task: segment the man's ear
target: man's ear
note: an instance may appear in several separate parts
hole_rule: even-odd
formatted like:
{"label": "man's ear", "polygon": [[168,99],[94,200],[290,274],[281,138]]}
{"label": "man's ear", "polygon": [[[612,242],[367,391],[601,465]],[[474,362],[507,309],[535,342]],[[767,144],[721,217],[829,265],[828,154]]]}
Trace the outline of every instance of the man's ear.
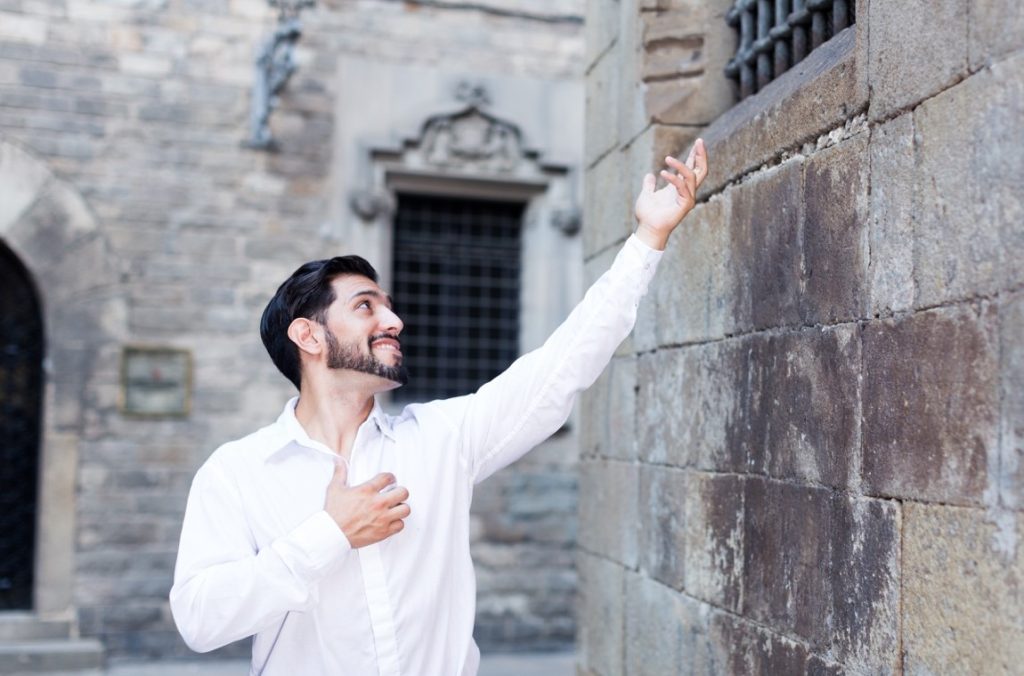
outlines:
{"label": "man's ear", "polygon": [[323,339],[321,333],[321,329],[318,324],[307,318],[295,318],[288,327],[287,334],[289,339],[297,345],[300,350],[311,355],[319,355],[323,349]]}

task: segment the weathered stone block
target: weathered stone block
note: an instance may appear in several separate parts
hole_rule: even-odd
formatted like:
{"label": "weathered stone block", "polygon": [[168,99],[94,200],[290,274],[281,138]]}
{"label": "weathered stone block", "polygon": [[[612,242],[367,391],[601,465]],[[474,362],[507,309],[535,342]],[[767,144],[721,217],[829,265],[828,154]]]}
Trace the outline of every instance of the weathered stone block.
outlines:
{"label": "weathered stone block", "polygon": [[585,194],[582,233],[583,237],[584,257],[589,259],[604,249],[623,241],[631,234],[634,226],[633,207],[634,199],[632,182],[626,181],[623,175],[622,158],[618,152],[613,152],[585,172],[584,187]]}
{"label": "weathered stone block", "polygon": [[745,482],[744,499],[743,572],[742,614],[781,632],[797,635],[810,643],[815,650],[828,645],[831,609],[830,570],[830,553],[832,541],[839,533],[835,526],[838,496],[826,489],[794,486],[753,477]]}
{"label": "weathered stone block", "polygon": [[742,567],[744,562],[743,541],[744,516],[743,499],[743,481],[739,476],[698,473],[690,473],[683,499],[685,507],[681,549],[685,555],[685,563],[682,567],[683,586],[688,594],[708,602],[715,606],[738,612],[741,598]]}
{"label": "weathered stone block", "polygon": [[1016,674],[1024,660],[1024,558],[1018,536],[1024,529],[1024,520],[1018,514],[997,526],[986,511],[938,505],[923,505],[907,502],[904,507],[903,582],[903,635],[904,669],[906,673]]}
{"label": "weathered stone block", "polygon": [[677,349],[664,349],[640,355],[637,368],[637,444],[638,458],[649,463],[682,465],[678,458],[685,456],[677,451],[681,417],[680,413],[684,410],[681,398],[681,389],[684,382],[681,367],[682,351]]}
{"label": "weathered stone block", "polygon": [[614,359],[607,369],[609,392],[606,441],[607,447],[605,453],[607,457],[625,460],[635,460],[637,455],[636,414],[637,382],[637,362],[635,358]]}
{"label": "weathered stone block", "polygon": [[[869,50],[869,76],[872,88],[870,109],[871,119],[883,119],[902,109],[906,109],[948,87],[964,76],[967,70],[968,22],[968,0],[907,0],[900,2],[871,2],[868,6],[867,20],[870,33]],[[918,26],[917,30],[907,30],[911,26]]]}
{"label": "weathered stone block", "polygon": [[801,276],[800,213],[802,206],[802,161],[789,161],[778,167],[756,175],[732,190],[730,241],[734,306],[731,310],[739,331],[797,324],[800,320],[799,299]]}
{"label": "weathered stone block", "polygon": [[838,487],[845,487],[854,475],[857,450],[860,442],[859,387],[860,347],[856,328],[848,325],[829,329],[813,329],[773,336],[755,335],[743,340],[731,354],[732,360],[727,368],[733,379],[731,389],[735,398],[726,431],[726,444],[733,457],[755,471],[766,471],[770,476]]}
{"label": "weathered stone block", "polygon": [[1003,299],[999,304],[1000,324],[1001,426],[999,462],[999,470],[997,478],[1001,503],[1008,508],[1018,510],[1024,508],[1024,294],[1019,293]]}
{"label": "weathered stone block", "polygon": [[975,307],[961,306],[925,312],[901,319],[871,322],[864,330],[863,442],[863,486],[866,493],[965,504],[978,504],[987,485],[987,458],[995,454],[998,441],[998,343],[995,307],[985,302]]}
{"label": "weathered stone block", "polygon": [[597,58],[610,48],[618,35],[620,18],[620,0],[588,0],[586,4],[586,14],[584,23],[585,57],[584,63],[586,67],[592,66]]}
{"label": "weathered stone block", "polygon": [[625,572],[623,568],[606,560],[580,552],[578,558],[580,604],[580,617],[588,619],[581,623],[579,637],[580,665],[591,673],[609,676],[623,673],[625,626]]}
{"label": "weathered stone block", "polygon": [[900,522],[896,506],[873,500],[854,500],[824,489],[795,486],[754,478],[747,480],[744,495],[744,523],[743,614],[779,631],[804,638],[815,652],[832,652],[860,671],[870,673],[894,672],[898,662],[898,637]]}
{"label": "weathered stone block", "polygon": [[637,562],[638,484],[638,467],[634,464],[615,461],[585,461],[580,463],[580,526],[579,543],[582,548],[616,561],[629,568],[635,568]]}
{"label": "weathered stone block", "polygon": [[619,102],[621,67],[619,60],[619,50],[614,47],[604,53],[591,68],[586,77],[585,100],[585,147],[584,156],[585,166],[590,167],[597,160],[619,145]]}
{"label": "weathered stone block", "polygon": [[900,555],[902,523],[898,503],[867,499],[852,500],[843,498],[839,502],[835,521],[829,574],[832,591],[832,653],[854,673],[898,673],[900,640]]}
{"label": "weathered stone block", "polygon": [[968,3],[969,18],[968,20],[969,42],[968,49],[971,69],[977,69],[1007,53],[1017,50],[1024,46],[1024,5],[1014,0],[974,0]]}
{"label": "weathered stone block", "polygon": [[724,673],[718,667],[721,663],[721,649],[716,649],[709,639],[708,628],[710,617],[715,613],[714,609],[657,582],[635,574],[628,574],[626,581],[626,638],[624,670],[616,673],[657,676],[668,674]]}
{"label": "weathered stone block", "polygon": [[871,176],[869,266],[870,290],[870,313],[888,315],[912,308],[915,293],[913,256],[915,224],[917,209],[913,118],[909,113],[872,129],[870,145]]}
{"label": "weathered stone block", "polygon": [[731,223],[730,193],[726,192],[708,202],[700,204],[689,214],[678,232],[669,241],[659,270],[656,301],[658,321],[656,328],[658,345],[664,345],[718,339],[733,331],[734,323],[731,311],[734,301],[730,273],[732,269],[729,242]]}
{"label": "weathered stone block", "polygon": [[828,324],[863,317],[865,310],[866,271],[868,256],[868,134],[861,134],[836,146],[814,154],[805,164],[805,214],[803,228],[803,292],[801,296],[801,314],[806,324]]}
{"label": "weathered stone block", "polygon": [[[915,279],[918,291],[915,307],[926,307],[979,294],[994,293],[1000,284],[1002,249],[999,220],[979,220],[981,205],[976,200],[998,199],[998,184],[981,186],[977,182],[978,175],[989,161],[979,158],[980,122],[986,115],[977,110],[982,81],[990,76],[979,74],[922,104],[913,115],[919,147],[919,164],[916,188],[919,193],[917,230],[915,244]],[[950,168],[972,166],[970,172]],[[999,151],[980,151],[999,156]]]}
{"label": "weathered stone block", "polygon": [[682,589],[687,555],[684,545],[684,535],[686,531],[686,498],[691,488],[688,473],[683,470],[645,465],[640,468],[639,509],[640,525],[639,546],[640,569],[654,579],[676,589]]}
{"label": "weathered stone block", "polygon": [[[670,463],[712,470],[742,472],[751,470],[749,448],[737,443],[730,435],[735,421],[739,416],[736,408],[740,401],[740,391],[735,387],[746,364],[741,341],[729,340],[685,348],[681,352],[681,360],[675,370],[667,369],[658,375],[658,386],[678,391],[677,397],[668,408],[666,417],[668,440],[666,457]],[[669,384],[664,382],[666,378],[672,379]]]}
{"label": "weathered stone block", "polygon": [[809,674],[808,663],[809,655],[805,646],[790,639],[771,632],[735,616],[716,612],[712,617],[710,630],[720,658],[716,669],[706,673],[725,674]]}
{"label": "weathered stone block", "polygon": [[579,455],[584,458],[590,458],[603,455],[607,444],[607,438],[606,434],[608,414],[610,368],[606,368],[594,384],[581,393],[579,408],[581,421],[579,439]]}

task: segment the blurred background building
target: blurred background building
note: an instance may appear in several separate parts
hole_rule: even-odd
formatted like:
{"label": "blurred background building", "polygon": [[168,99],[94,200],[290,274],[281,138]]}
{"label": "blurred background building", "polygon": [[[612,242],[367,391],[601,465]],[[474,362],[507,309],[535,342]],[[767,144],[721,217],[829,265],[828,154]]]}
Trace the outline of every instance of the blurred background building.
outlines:
{"label": "blurred background building", "polygon": [[[218,445],[271,422],[294,391],[268,360],[258,337],[258,315],[278,284],[305,260],[344,253],[361,253],[377,266],[407,325],[403,343],[414,380],[386,404],[466,393],[543,340],[581,293],[582,257],[580,226],[583,126],[583,9],[580,0],[431,1],[328,0],[309,7],[250,0],[0,0],[0,437],[0,672],[29,667],[89,667],[107,658],[173,658],[191,655],[175,632],[167,602],[181,520],[193,472]],[[479,590],[477,640],[485,651],[566,649],[574,640],[577,426],[574,419],[550,443],[478,488],[472,524]],[[247,641],[214,656],[248,654]]]}

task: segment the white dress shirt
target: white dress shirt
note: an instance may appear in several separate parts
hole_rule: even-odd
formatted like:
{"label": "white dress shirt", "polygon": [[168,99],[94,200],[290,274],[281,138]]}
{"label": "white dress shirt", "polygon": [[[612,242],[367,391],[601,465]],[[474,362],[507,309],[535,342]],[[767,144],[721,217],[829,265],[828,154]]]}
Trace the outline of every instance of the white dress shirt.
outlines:
{"label": "white dress shirt", "polygon": [[629,239],[610,268],[542,347],[521,357],[502,374],[471,395],[408,406],[396,417],[385,414],[377,404],[359,429],[351,452],[348,482],[355,486],[386,470],[408,489],[411,512],[403,531],[376,544],[354,549],[323,507],[326,489],[340,456],[307,435],[293,414],[297,398],[290,400],[275,423],[217,449],[196,474],[187,503],[170,602],[178,629],[189,647],[202,653],[255,634],[250,675],[277,676],[439,676],[476,674],[480,654],[472,638],[475,612],[475,576],[470,556],[469,515],[474,485],[517,459],[557,430],[566,421],[577,394],[595,381],[635,322],[637,308],[662,255],[633,236]]}

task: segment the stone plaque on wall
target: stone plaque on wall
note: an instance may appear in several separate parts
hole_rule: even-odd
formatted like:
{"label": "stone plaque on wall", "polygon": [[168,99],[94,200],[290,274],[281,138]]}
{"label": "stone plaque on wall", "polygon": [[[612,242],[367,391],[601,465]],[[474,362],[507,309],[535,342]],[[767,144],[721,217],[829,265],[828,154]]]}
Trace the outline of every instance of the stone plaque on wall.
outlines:
{"label": "stone plaque on wall", "polygon": [[160,347],[125,347],[122,356],[122,410],[127,415],[149,417],[181,417],[189,414],[191,385],[191,354],[188,350]]}

